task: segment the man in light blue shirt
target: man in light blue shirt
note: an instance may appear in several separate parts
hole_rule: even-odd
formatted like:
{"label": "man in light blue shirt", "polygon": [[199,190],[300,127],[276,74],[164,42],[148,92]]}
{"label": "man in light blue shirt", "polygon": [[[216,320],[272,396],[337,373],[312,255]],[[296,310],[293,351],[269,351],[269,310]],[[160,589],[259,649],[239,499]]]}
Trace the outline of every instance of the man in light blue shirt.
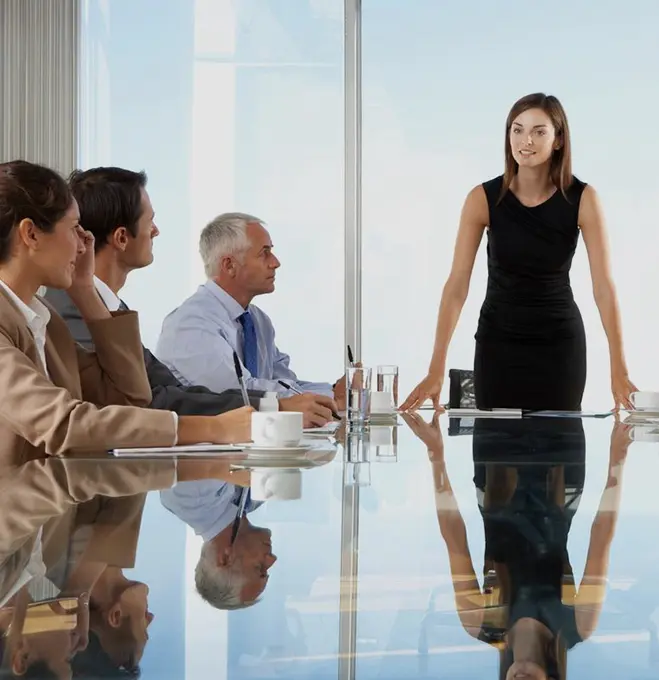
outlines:
{"label": "man in light blue shirt", "polygon": [[238,387],[233,358],[234,350],[242,362],[246,385],[250,389],[277,392],[285,396],[298,392],[318,394],[318,405],[343,410],[345,402],[345,379],[341,378],[333,385],[300,380],[289,366],[289,357],[276,347],[274,327],[269,317],[251,302],[255,296],[274,292],[275,275],[280,263],[274,254],[271,238],[262,221],[255,217],[240,213],[227,213],[217,217],[203,229],[200,239],[200,251],[208,281],[165,318],[156,350],[158,356],[182,382],[204,385],[215,392]]}

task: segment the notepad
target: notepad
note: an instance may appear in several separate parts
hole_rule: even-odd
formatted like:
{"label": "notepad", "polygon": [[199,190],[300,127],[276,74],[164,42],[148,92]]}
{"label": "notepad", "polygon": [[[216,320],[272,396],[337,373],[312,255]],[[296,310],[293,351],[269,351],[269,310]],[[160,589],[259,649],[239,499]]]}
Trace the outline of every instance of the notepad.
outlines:
{"label": "notepad", "polygon": [[302,432],[306,435],[327,435],[335,433],[339,426],[339,423],[335,421],[332,421],[321,427],[311,428],[305,428]]}
{"label": "notepad", "polygon": [[605,418],[614,414],[611,410],[602,412],[582,411],[571,411],[549,410],[543,410],[539,411],[531,411],[524,414],[530,416],[545,417],[568,418]]}
{"label": "notepad", "polygon": [[109,452],[116,457],[165,457],[188,456],[199,456],[203,457],[215,453],[239,452],[243,450],[243,447],[235,445],[218,445],[210,444],[182,445],[183,446],[160,447],[121,448],[113,449]]}
{"label": "notepad", "polygon": [[500,409],[482,410],[474,408],[456,408],[447,410],[448,417],[472,417],[495,418],[521,418],[523,415],[522,409]]}

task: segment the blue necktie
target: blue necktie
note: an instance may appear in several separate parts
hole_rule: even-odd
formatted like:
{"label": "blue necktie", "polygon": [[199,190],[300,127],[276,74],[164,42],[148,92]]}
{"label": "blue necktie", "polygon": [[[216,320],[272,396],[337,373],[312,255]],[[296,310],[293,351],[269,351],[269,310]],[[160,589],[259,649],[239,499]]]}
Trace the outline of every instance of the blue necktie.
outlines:
{"label": "blue necktie", "polygon": [[253,320],[249,311],[245,311],[239,318],[243,328],[243,353],[244,363],[247,369],[253,377],[258,377],[258,352],[256,332]]}

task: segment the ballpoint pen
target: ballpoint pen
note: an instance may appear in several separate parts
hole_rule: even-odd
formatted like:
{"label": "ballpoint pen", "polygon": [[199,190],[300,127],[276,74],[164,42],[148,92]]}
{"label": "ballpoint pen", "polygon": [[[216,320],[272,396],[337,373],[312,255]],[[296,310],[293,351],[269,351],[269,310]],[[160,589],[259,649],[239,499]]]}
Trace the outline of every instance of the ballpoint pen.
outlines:
{"label": "ballpoint pen", "polygon": [[[278,380],[278,383],[285,388],[299,395],[304,393],[299,389],[282,380]],[[341,420],[341,418],[336,412],[332,410],[331,412],[334,419]]]}
{"label": "ballpoint pen", "polygon": [[352,350],[350,345],[348,343],[347,347],[347,351],[349,363],[351,366],[354,365],[354,358]]}
{"label": "ballpoint pen", "polygon": [[234,350],[233,355],[234,363],[236,374],[240,387],[245,407],[246,406],[250,406],[250,402],[245,384],[242,368],[237,354]]}

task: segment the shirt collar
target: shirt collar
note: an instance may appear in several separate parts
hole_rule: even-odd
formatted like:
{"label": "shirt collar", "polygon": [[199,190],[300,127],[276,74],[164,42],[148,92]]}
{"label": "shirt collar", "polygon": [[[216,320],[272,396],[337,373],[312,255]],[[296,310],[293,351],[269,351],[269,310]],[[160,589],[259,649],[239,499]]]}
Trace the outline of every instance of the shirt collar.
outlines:
{"label": "shirt collar", "polygon": [[37,297],[33,297],[29,305],[25,304],[6,283],[0,280],[0,283],[9,296],[11,300],[17,307],[25,319],[29,328],[35,335],[44,333],[51,317],[50,311]]}
{"label": "shirt collar", "polygon": [[94,275],[94,282],[96,289],[109,311],[112,312],[119,310],[122,301],[119,298],[109,287],[106,283]]}
{"label": "shirt collar", "polygon": [[205,287],[223,306],[228,312],[232,320],[236,320],[244,314],[246,310],[228,293],[213,280],[208,280],[205,285]]}

